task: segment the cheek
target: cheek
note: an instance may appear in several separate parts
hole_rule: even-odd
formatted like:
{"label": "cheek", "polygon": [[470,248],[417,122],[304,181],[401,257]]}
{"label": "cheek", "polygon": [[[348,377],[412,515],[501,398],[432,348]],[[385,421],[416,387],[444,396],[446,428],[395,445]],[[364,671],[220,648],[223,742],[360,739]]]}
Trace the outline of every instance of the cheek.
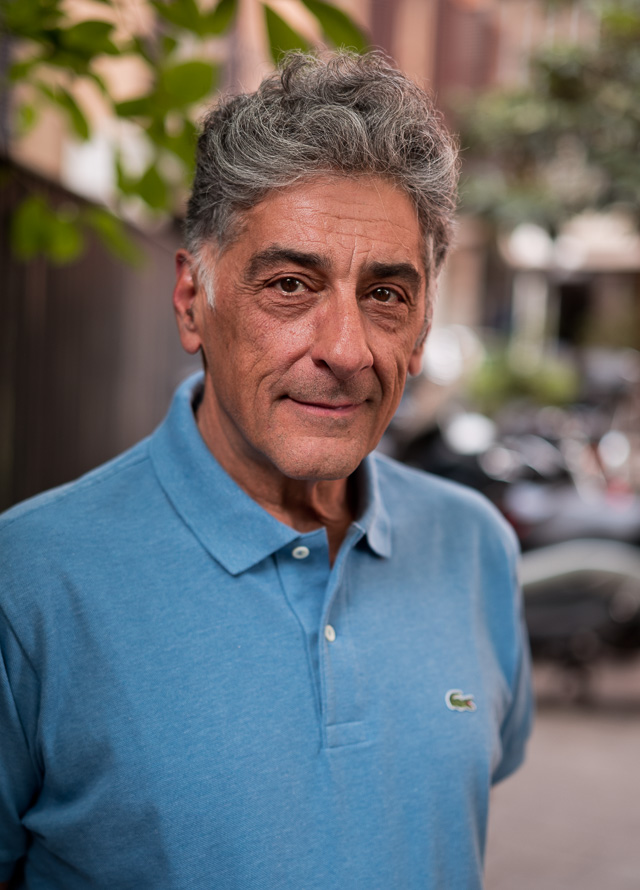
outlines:
{"label": "cheek", "polygon": [[395,349],[388,349],[380,353],[380,357],[376,364],[377,372],[382,384],[385,396],[391,399],[400,399],[407,376],[411,353],[411,349],[403,344]]}
{"label": "cheek", "polygon": [[307,354],[310,346],[314,341],[313,327],[307,320],[288,324],[263,318],[256,320],[255,326],[250,330],[245,332],[244,350],[247,356],[253,358],[254,365],[267,372],[285,371]]}
{"label": "cheek", "polygon": [[304,357],[306,350],[297,348],[295,340],[284,331],[274,332],[263,327],[256,330],[253,335],[245,331],[243,336],[228,344],[225,360],[225,367],[221,370],[227,390],[233,391],[236,402],[244,406],[244,410],[262,414],[266,404],[271,402],[294,377],[303,375],[305,366]]}

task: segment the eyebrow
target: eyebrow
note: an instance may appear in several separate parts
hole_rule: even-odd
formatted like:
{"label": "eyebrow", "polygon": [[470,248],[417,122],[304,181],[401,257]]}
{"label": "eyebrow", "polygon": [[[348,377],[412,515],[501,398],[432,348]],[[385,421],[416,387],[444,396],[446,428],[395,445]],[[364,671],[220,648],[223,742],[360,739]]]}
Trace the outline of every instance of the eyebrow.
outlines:
{"label": "eyebrow", "polygon": [[307,269],[328,272],[330,264],[328,260],[319,254],[282,247],[275,245],[253,255],[247,267],[246,275],[250,279],[270,269],[280,263],[292,263]]}
{"label": "eyebrow", "polygon": [[422,284],[423,277],[417,269],[410,263],[403,262],[399,263],[385,263],[375,262],[366,266],[364,271],[369,276],[375,279],[399,279],[404,281],[407,285],[416,289]]}
{"label": "eyebrow", "polygon": [[[253,255],[247,267],[246,276],[249,280],[263,273],[279,263],[292,263],[303,268],[328,274],[332,265],[328,259],[320,254],[274,245],[263,250]],[[405,282],[408,287],[418,290],[422,283],[423,277],[413,264],[406,262],[392,263],[374,262],[364,266],[362,271],[367,278],[381,280],[398,279]]]}

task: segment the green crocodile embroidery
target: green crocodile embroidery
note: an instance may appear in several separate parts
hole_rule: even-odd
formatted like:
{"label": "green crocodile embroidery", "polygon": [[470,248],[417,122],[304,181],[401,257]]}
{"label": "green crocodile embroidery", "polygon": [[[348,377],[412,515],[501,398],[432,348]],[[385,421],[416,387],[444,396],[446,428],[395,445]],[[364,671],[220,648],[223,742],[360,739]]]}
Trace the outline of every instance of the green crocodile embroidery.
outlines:
{"label": "green crocodile embroidery", "polygon": [[445,700],[448,708],[452,710],[461,711],[472,711],[476,710],[476,706],[473,694],[463,694],[462,690],[458,689],[453,689],[446,692]]}

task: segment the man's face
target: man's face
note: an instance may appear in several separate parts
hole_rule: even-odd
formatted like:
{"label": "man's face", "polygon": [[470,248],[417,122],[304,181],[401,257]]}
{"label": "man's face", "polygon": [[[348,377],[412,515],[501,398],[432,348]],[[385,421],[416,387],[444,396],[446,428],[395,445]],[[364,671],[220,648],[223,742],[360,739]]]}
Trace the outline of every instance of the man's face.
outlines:
{"label": "man's face", "polygon": [[404,193],[382,178],[323,177],[272,194],[245,214],[239,237],[217,258],[213,254],[209,271],[215,292],[214,308],[208,305],[203,287],[194,282],[189,314],[180,319],[181,290],[193,280],[186,263],[179,268],[175,299],[183,345],[190,353],[202,348],[205,362],[205,393],[198,421],[209,445],[224,467],[231,462],[249,472],[258,467],[301,480],[343,479],[353,472],[367,453],[374,449],[398,406],[407,374],[419,371],[426,306],[426,277],[423,260],[423,243],[415,209]]}

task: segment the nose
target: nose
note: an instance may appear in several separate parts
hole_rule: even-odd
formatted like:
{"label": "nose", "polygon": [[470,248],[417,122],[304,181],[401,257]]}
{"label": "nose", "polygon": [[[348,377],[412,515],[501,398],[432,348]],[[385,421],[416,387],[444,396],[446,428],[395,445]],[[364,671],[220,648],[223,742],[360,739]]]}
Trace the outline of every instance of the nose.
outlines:
{"label": "nose", "polygon": [[367,339],[366,322],[355,295],[336,295],[335,299],[329,300],[322,308],[316,320],[312,357],[316,364],[328,367],[337,379],[347,380],[373,365],[373,356]]}

